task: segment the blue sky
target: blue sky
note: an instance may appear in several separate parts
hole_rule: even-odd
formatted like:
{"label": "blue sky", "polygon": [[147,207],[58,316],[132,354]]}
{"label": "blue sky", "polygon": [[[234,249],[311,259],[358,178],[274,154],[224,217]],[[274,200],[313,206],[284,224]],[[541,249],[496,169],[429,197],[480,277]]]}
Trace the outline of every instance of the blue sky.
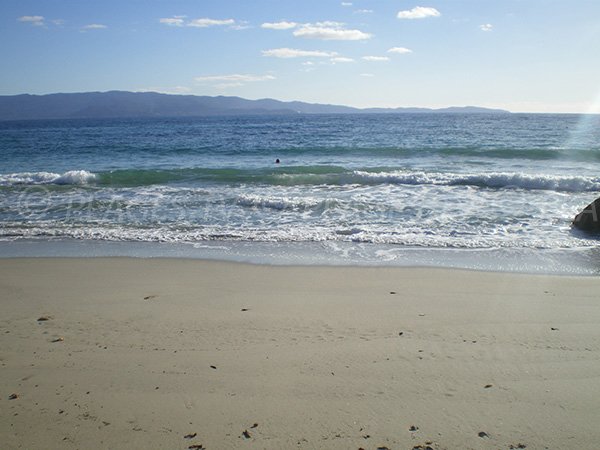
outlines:
{"label": "blue sky", "polygon": [[600,112],[600,0],[346,0],[117,0],[2,0],[0,7],[0,94],[130,90],[205,95],[234,95],[253,99],[265,97],[366,107],[478,105],[527,112]]}

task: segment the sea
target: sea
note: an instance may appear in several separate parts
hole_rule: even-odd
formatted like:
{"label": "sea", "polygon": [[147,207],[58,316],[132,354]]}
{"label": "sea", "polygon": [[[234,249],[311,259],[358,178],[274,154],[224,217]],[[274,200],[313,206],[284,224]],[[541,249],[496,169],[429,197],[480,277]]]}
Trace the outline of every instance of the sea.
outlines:
{"label": "sea", "polygon": [[572,229],[572,218],[600,195],[600,115],[518,114],[405,113],[394,114],[299,115],[129,119],[88,119],[0,122],[0,257],[43,256],[112,256],[201,258],[268,264],[455,267],[469,269],[571,275],[600,275],[600,238]]}

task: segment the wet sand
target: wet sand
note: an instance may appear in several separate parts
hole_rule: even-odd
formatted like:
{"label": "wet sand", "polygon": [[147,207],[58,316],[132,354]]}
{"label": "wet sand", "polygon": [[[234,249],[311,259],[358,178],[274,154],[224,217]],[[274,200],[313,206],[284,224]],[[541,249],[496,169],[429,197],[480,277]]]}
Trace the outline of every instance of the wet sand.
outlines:
{"label": "wet sand", "polygon": [[191,260],[106,258],[78,259],[0,259],[0,439],[5,449],[181,449],[196,448],[219,449],[334,449],[423,449],[553,449],[600,448],[600,278],[540,276],[413,268],[274,267]]}

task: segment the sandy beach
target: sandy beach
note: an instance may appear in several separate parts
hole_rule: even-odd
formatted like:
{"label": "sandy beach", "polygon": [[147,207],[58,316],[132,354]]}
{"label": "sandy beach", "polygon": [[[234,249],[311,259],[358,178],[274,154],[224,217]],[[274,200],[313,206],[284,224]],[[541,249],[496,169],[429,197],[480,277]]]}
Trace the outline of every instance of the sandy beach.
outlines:
{"label": "sandy beach", "polygon": [[0,408],[2,449],[289,449],[428,449],[590,449],[600,447],[600,278],[542,276],[412,268],[277,267],[191,260],[106,258],[84,259],[0,259]]}

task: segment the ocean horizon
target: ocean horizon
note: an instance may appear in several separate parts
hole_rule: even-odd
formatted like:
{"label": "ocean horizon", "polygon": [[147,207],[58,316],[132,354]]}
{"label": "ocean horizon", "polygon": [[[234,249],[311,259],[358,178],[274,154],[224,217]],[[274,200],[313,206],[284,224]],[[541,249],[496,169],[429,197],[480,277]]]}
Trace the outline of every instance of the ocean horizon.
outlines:
{"label": "ocean horizon", "polygon": [[85,119],[0,122],[0,147],[5,158],[0,171],[0,256],[178,256],[277,264],[410,265],[569,274],[600,274],[599,240],[570,228],[574,215],[600,195],[600,116],[561,114],[404,114],[376,115],[241,116],[158,119]]}

